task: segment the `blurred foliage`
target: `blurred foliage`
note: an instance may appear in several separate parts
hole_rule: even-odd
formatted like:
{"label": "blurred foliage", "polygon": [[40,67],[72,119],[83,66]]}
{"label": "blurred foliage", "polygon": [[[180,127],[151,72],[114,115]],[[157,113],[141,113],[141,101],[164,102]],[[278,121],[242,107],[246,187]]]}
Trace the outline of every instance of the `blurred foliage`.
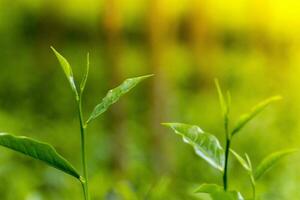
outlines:
{"label": "blurred foliage", "polygon": [[[202,182],[220,182],[218,172],[211,169],[193,153],[191,148],[183,143],[168,130],[160,127],[159,122],[170,121],[190,122],[211,131],[223,140],[222,119],[212,78],[218,77],[223,86],[230,89],[234,106],[232,117],[236,119],[256,102],[274,94],[281,94],[285,99],[276,106],[269,108],[248,126],[236,139],[234,149],[240,152],[248,152],[255,165],[263,157],[273,151],[287,147],[298,147],[299,143],[300,94],[298,92],[300,67],[300,2],[295,0],[278,1],[238,0],[221,1],[211,0],[83,0],[0,0],[0,130],[7,132],[29,136],[54,144],[59,151],[79,169],[79,136],[75,105],[67,82],[50,49],[51,44],[69,60],[74,69],[75,76],[79,81],[84,71],[86,51],[91,53],[91,71],[84,96],[86,103],[84,111],[86,116],[105,94],[107,90],[117,85],[125,78],[145,74],[156,74],[154,79],[133,91],[123,99],[90,128],[88,137],[91,190],[94,199],[116,200],[121,199],[166,199],[177,200],[198,198],[190,194]],[[21,199],[32,200],[81,199],[80,185],[56,170],[1,148],[0,159],[0,192],[2,200]],[[298,187],[300,175],[295,173],[300,166],[299,154],[280,164],[257,185],[262,199],[282,200],[300,197]],[[235,161],[229,168],[229,176],[234,177],[229,188],[236,188],[246,194],[250,194],[248,179]]]}

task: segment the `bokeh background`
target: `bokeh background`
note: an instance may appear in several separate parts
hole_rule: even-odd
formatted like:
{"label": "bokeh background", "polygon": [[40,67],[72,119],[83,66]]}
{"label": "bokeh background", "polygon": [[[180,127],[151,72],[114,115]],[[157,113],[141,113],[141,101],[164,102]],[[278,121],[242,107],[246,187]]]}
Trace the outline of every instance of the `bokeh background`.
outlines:
{"label": "bokeh background", "polygon": [[[86,117],[109,89],[116,86],[125,78],[152,73],[156,76],[142,83],[88,128],[88,153],[92,199],[123,200],[151,199],[155,200],[166,199],[174,200],[199,199],[190,194],[193,189],[204,182],[221,184],[221,174],[195,155],[191,147],[183,143],[180,138],[167,129],[160,126],[160,122],[172,121],[197,124],[206,131],[216,134],[223,144],[224,138],[221,114],[213,81],[216,76],[224,89],[230,89],[232,96],[232,122],[260,101],[272,95],[281,94],[284,99],[268,108],[247,126],[235,139],[233,148],[240,153],[248,152],[255,165],[265,156],[274,151],[300,145],[300,127],[298,121],[300,117],[299,94],[300,76],[300,2],[295,0],[276,1],[245,0],[84,0],[0,0],[0,130],[18,135],[25,135],[51,143],[80,170],[79,131],[73,94],[56,59],[50,49],[51,44],[71,62],[75,76],[79,81],[84,71],[87,51],[91,56],[91,71],[84,97],[84,112]],[[67,175],[38,162],[5,149],[1,147],[0,158],[0,200],[37,200],[82,199],[80,184]],[[262,199],[283,200],[299,199],[300,195],[299,187],[300,179],[300,158],[298,153],[278,164],[258,185],[258,192]],[[250,186],[246,174],[235,160],[231,158],[230,171],[230,188],[239,190],[246,196],[251,195]]]}

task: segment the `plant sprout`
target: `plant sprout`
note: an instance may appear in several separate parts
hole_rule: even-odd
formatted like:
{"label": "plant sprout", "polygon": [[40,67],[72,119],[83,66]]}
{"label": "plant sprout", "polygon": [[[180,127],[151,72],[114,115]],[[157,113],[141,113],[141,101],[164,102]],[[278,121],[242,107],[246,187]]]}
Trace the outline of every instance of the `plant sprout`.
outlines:
{"label": "plant sprout", "polygon": [[242,195],[236,191],[228,191],[228,165],[230,149],[232,142],[233,138],[243,129],[246,124],[273,102],[281,99],[281,96],[274,96],[267,99],[258,104],[248,113],[242,115],[232,129],[229,128],[230,118],[229,118],[231,99],[230,93],[228,91],[225,99],[219,84],[218,80],[216,78],[215,82],[220,103],[222,113],[224,130],[225,138],[226,138],[225,145],[225,150],[221,145],[218,139],[212,134],[202,130],[199,126],[180,123],[163,123],[163,125],[171,128],[174,132],[182,137],[184,142],[191,145],[194,149],[196,154],[206,161],[214,168],[221,172],[223,177],[223,189],[221,186],[213,184],[204,184],[197,189],[196,193],[208,193],[212,198],[217,200],[222,199],[234,200],[238,199],[239,200],[243,199]]}
{"label": "plant sprout", "polygon": [[81,151],[82,173],[79,173],[73,166],[73,165],[62,156],[49,144],[24,136],[16,136],[6,133],[0,133],[0,145],[28,156],[37,160],[42,161],[48,165],[53,167],[75,178],[81,183],[82,187],[84,200],[88,200],[90,199],[88,183],[88,174],[86,154],[86,150],[87,146],[86,141],[86,130],[89,124],[103,113],[108,110],[109,107],[118,101],[121,97],[127,93],[142,81],[152,76],[153,75],[149,75],[126,79],[122,84],[115,88],[110,90],[98,105],[94,109],[86,122],[83,117],[82,106],[82,97],[86,84],[88,78],[90,62],[89,61],[89,54],[87,54],[87,60],[86,71],[82,79],[80,86],[77,86],[73,74],[71,66],[67,60],[52,47],[51,47],[59,62],[67,78],[73,92],[77,104],[78,116],[80,127],[81,147]]}
{"label": "plant sprout", "polygon": [[297,151],[297,149],[291,149],[283,150],[276,152],[273,153],[264,158],[254,171],[251,161],[247,153],[245,153],[245,159],[241,157],[238,153],[231,149],[231,153],[234,155],[241,165],[247,172],[251,183],[252,191],[252,200],[256,200],[256,182],[264,175],[275,165],[284,157],[288,155]]}

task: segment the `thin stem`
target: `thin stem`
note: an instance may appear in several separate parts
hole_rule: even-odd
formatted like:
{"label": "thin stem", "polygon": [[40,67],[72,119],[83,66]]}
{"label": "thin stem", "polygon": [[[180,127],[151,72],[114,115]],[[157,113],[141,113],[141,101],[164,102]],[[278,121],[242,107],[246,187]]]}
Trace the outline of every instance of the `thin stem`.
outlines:
{"label": "thin stem", "polygon": [[227,138],[226,141],[225,159],[224,170],[223,178],[223,182],[224,190],[226,191],[228,187],[228,181],[227,177],[228,173],[228,162],[229,154],[230,144],[231,142],[229,138]]}
{"label": "thin stem", "polygon": [[223,182],[223,186],[225,191],[227,190],[228,186],[228,164],[229,154],[231,139],[231,137],[229,133],[229,129],[228,126],[229,122],[228,113],[224,116],[224,126],[226,138],[225,160],[224,167]]}
{"label": "thin stem", "polygon": [[81,136],[81,156],[83,172],[83,176],[84,180],[82,183],[82,184],[84,195],[85,200],[89,200],[89,196],[88,181],[87,165],[86,158],[86,134],[85,129],[86,131],[86,126],[84,123],[82,111],[82,108],[81,95],[77,97],[78,111],[80,124]]}
{"label": "thin stem", "polygon": [[249,174],[251,183],[252,189],[253,200],[256,200],[256,183],[254,178],[252,174]]}
{"label": "thin stem", "polygon": [[86,190],[85,183],[86,182],[82,181],[81,182],[83,193],[83,198],[86,200],[87,200],[87,195]]}

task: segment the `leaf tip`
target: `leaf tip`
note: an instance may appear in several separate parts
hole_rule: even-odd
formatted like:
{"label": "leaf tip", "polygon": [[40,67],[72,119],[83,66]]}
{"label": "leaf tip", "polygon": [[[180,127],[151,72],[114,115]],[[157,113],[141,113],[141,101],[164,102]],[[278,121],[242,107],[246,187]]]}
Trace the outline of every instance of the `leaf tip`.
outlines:
{"label": "leaf tip", "polygon": [[154,76],[154,74],[150,74],[142,76],[141,77],[141,78],[146,79]]}
{"label": "leaf tip", "polygon": [[169,127],[171,123],[169,123],[163,122],[165,123],[159,123],[163,126]]}
{"label": "leaf tip", "polygon": [[277,95],[270,98],[274,101],[282,100],[284,98],[280,95]]}
{"label": "leaf tip", "polygon": [[214,78],[214,82],[216,87],[219,88],[220,88],[220,86],[218,78]]}
{"label": "leaf tip", "polygon": [[56,55],[58,52],[56,50],[53,46],[50,46],[50,48]]}
{"label": "leaf tip", "polygon": [[286,153],[294,153],[299,151],[299,149],[297,148],[290,148],[292,149],[288,149],[287,148]]}

